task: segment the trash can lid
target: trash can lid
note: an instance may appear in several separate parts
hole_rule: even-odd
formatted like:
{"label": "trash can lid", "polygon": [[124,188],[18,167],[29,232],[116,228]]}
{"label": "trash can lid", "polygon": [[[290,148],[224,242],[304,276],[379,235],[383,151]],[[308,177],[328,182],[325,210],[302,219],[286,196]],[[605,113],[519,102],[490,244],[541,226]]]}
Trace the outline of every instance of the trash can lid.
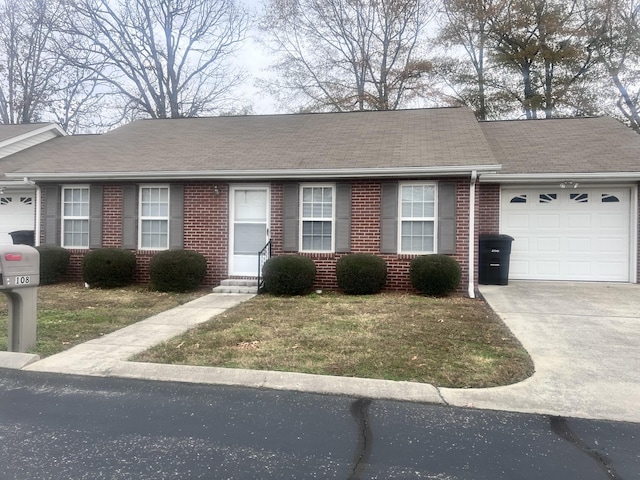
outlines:
{"label": "trash can lid", "polygon": [[512,241],[515,239],[514,238],[508,235],[504,234],[482,234],[478,237],[482,240],[495,240]]}

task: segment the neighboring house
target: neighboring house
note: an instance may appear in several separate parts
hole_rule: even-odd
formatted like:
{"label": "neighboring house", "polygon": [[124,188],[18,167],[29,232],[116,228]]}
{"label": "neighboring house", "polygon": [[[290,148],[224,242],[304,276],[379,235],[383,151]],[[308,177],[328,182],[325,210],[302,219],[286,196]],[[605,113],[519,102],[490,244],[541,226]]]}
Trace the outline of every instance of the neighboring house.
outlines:
{"label": "neighboring house", "polygon": [[227,117],[137,121],[102,135],[62,137],[13,155],[26,166],[6,176],[37,183],[42,199],[38,236],[41,243],[62,245],[72,251],[72,277],[80,278],[80,258],[91,248],[114,247],[134,250],[138,257],[137,280],[148,280],[147,263],[155,252],[173,247],[200,251],[208,260],[207,284],[216,285],[224,279],[256,277],[259,266],[257,254],[270,240],[273,254],[302,253],[317,262],[319,288],[335,288],[335,262],[343,254],[364,252],[383,256],[388,264],[388,289],[410,289],[408,266],[416,255],[434,253],[452,255],[462,265],[464,290],[473,296],[477,282],[479,234],[500,232],[514,236],[510,278],[636,282],[638,278],[638,196],[640,137],[611,118],[494,122],[477,122],[472,112],[464,107],[397,111]]}
{"label": "neighboring house", "polygon": [[12,244],[13,240],[9,233],[17,231],[31,231],[35,230],[36,206],[36,189],[33,184],[21,178],[8,179],[5,174],[27,165],[11,155],[57,137],[64,136],[65,132],[56,124],[32,124],[10,125],[0,124],[0,245]]}

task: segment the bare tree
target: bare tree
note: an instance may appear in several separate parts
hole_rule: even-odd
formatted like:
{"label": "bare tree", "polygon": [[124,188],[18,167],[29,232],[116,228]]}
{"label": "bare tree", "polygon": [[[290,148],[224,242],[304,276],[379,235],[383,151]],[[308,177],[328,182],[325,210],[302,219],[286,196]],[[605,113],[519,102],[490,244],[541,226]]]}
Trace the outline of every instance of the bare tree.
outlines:
{"label": "bare tree", "polygon": [[270,0],[261,26],[268,38],[267,43],[278,60],[273,69],[278,77],[270,84],[289,110],[296,106],[309,111],[381,110],[396,109],[418,95],[423,87],[421,77],[430,70],[431,66],[420,49],[425,28],[432,14],[427,0]]}
{"label": "bare tree", "polygon": [[509,0],[499,16],[492,20],[491,33],[493,40],[494,59],[505,68],[520,75],[522,96],[517,95],[527,118],[536,118],[541,110],[546,118],[550,118],[563,103],[564,99],[570,97],[570,90],[578,87],[578,82],[583,79],[594,63],[593,50],[588,41],[577,14],[575,0],[567,2],[556,0]]}
{"label": "bare tree", "polygon": [[20,123],[31,123],[40,120],[46,103],[55,95],[57,80],[64,65],[60,58],[51,52],[49,48],[55,22],[61,13],[60,5],[56,1],[36,0],[1,0],[0,5],[0,61],[0,121],[7,124]]}
{"label": "bare tree", "polygon": [[446,72],[445,77],[461,101],[474,109],[477,119],[484,120],[488,118],[488,87],[487,72],[490,67],[488,60],[488,56],[490,45],[491,19],[499,16],[504,0],[442,0],[441,28],[438,39],[447,49],[461,47],[465,53],[463,57],[451,55],[438,61],[438,68]]}
{"label": "bare tree", "polygon": [[586,0],[584,9],[585,19],[589,32],[593,37],[599,63],[604,68],[614,87],[617,98],[616,105],[626,121],[636,132],[640,133],[640,87],[638,81],[640,77],[640,0],[598,0],[592,1]]}
{"label": "bare tree", "polygon": [[69,0],[69,5],[75,13],[65,27],[65,32],[81,40],[67,46],[68,60],[90,71],[102,82],[126,100],[126,111],[134,115],[142,114],[157,118],[195,116],[226,106],[231,90],[242,81],[240,74],[232,65],[232,57],[244,38],[248,23],[246,12],[229,0]]}

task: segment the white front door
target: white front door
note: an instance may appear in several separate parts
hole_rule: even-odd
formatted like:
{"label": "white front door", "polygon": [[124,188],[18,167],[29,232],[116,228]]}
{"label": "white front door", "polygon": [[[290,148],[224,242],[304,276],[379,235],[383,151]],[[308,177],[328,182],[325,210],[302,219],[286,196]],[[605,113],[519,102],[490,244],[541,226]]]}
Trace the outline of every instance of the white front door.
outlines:
{"label": "white front door", "polygon": [[515,237],[512,245],[509,278],[514,279],[601,281],[630,281],[631,223],[631,190],[627,188],[574,188],[561,189],[556,186],[533,189],[519,188],[506,188],[502,190],[501,221],[500,232]]}
{"label": "white front door", "polygon": [[259,263],[258,254],[268,241],[269,229],[269,187],[264,185],[239,185],[230,187],[230,243],[229,274],[236,276],[257,276]]}

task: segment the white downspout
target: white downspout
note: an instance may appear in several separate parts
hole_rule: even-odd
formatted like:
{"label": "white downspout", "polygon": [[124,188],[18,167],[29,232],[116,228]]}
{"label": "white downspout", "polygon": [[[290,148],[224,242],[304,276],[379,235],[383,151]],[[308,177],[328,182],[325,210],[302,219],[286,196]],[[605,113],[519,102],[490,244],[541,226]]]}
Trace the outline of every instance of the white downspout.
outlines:
{"label": "white downspout", "polygon": [[468,285],[468,294],[469,298],[475,298],[475,283],[474,281],[475,273],[475,195],[477,176],[477,171],[471,171],[471,178],[469,196],[469,236],[468,271],[469,278]]}
{"label": "white downspout", "polygon": [[35,187],[36,194],[35,201],[35,224],[34,235],[35,245],[38,246],[40,245],[41,222],[41,201],[42,197],[41,193],[41,189],[34,181],[30,181],[28,177],[24,177],[23,182],[28,185]]}

